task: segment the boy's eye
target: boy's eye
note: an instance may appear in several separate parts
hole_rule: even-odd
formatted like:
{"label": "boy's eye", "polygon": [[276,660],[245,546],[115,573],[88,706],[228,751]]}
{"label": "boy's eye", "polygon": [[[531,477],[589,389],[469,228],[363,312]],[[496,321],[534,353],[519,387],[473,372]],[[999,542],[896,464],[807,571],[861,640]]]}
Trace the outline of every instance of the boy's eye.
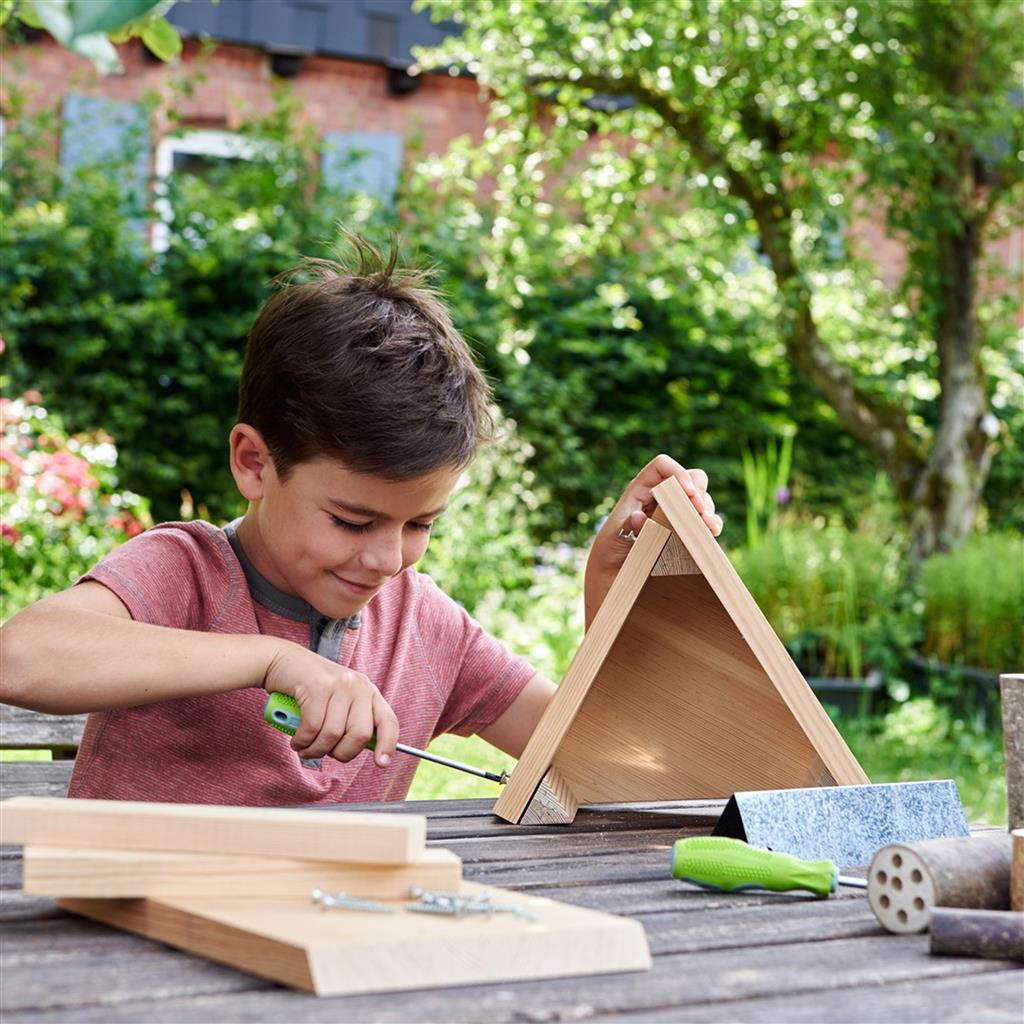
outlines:
{"label": "boy's eye", "polygon": [[360,523],[356,523],[345,520],[331,514],[330,518],[336,526],[353,533],[362,533],[367,531],[372,527],[372,522]]}
{"label": "boy's eye", "polygon": [[426,533],[430,533],[433,523],[418,523],[414,522],[409,524],[409,525],[415,529]]}

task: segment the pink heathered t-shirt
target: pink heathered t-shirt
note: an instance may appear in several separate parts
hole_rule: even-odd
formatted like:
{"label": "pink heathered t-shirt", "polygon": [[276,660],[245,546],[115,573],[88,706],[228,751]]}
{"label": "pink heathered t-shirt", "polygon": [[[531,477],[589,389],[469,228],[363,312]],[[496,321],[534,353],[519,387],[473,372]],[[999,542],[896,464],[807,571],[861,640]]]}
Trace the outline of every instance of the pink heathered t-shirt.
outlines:
{"label": "pink heathered t-shirt", "polygon": [[[304,601],[272,586],[249,562],[231,525],[223,530],[203,521],[160,525],[124,544],[82,578],[104,584],[123,601],[134,620],[162,626],[225,634],[264,634],[289,639],[366,675],[380,690],[399,718],[401,742],[421,749],[442,732],[472,735],[492,724],[513,702],[535,671],[522,659],[514,656],[425,575],[410,567],[391,580],[357,616],[329,621]],[[263,722],[265,691],[255,686],[226,693],[178,699],[89,715],[69,788],[69,797],[269,806],[404,799],[420,760],[398,753],[387,768],[378,768],[367,750],[345,765],[329,757],[303,762],[290,747],[290,738]]]}

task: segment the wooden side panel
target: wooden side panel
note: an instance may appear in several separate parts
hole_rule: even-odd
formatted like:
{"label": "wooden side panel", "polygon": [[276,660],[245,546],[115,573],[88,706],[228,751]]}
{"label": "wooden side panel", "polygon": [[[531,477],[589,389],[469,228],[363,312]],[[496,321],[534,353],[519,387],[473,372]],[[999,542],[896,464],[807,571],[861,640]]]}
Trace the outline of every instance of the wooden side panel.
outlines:
{"label": "wooden side panel", "polygon": [[[657,486],[654,492],[660,509],[668,519],[675,534],[682,542],[763,672],[764,680],[776,690],[824,764],[830,780],[840,785],[860,785],[870,783],[868,778],[793,662],[785,648],[743,584],[729,560],[705,526],[676,480],[668,480]],[[776,788],[765,782],[755,788]],[[791,786],[802,785],[794,781]]]}
{"label": "wooden side panel", "polygon": [[702,575],[651,577],[596,678],[552,764],[581,803],[725,797],[736,791],[814,786],[833,782],[826,767]]}
{"label": "wooden side panel", "polygon": [[461,881],[461,859],[444,849],[427,849],[419,860],[407,865],[384,866],[266,857],[26,846],[23,863],[23,888],[26,893],[61,897],[117,898],[206,896],[224,898],[308,897],[313,888],[346,892],[349,896],[380,900],[405,898],[413,885],[444,890],[457,890]]}
{"label": "wooden side panel", "polygon": [[368,864],[406,864],[421,857],[425,849],[426,819],[420,815],[408,815],[154,803],[123,801],[72,800],[25,796],[7,800],[0,804],[0,839],[1,843],[229,854],[327,859]]}
{"label": "wooden side panel", "polygon": [[[544,898],[491,888],[493,902],[523,907],[535,920],[506,913],[460,919],[404,911],[398,903],[393,914],[320,910],[305,900],[258,902],[172,899],[150,900],[61,900],[60,907],[280,982],[328,996],[586,974],[597,974],[648,969],[650,958],[642,925],[637,921],[558,903]],[[478,894],[484,887],[464,882],[461,892]]]}
{"label": "wooden side panel", "polygon": [[669,530],[650,520],[645,525],[576,653],[562,682],[544,714],[494,808],[495,815],[511,822],[518,822],[535,793],[566,733],[570,728],[595,675],[600,670],[605,658],[670,536]]}
{"label": "wooden side panel", "polygon": [[551,768],[545,775],[520,820],[522,824],[568,824],[572,822],[579,807],[579,803],[564,777],[555,768]]}

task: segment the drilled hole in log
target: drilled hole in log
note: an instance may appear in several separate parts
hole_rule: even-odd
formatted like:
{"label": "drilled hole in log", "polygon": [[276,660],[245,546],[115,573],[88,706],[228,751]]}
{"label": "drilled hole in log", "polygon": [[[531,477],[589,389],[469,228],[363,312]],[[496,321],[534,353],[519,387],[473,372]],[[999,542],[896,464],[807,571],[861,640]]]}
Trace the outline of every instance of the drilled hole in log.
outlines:
{"label": "drilled hole in log", "polygon": [[918,897],[914,899],[914,908],[918,911],[924,911],[925,907],[925,904],[922,898]]}
{"label": "drilled hole in log", "polygon": [[879,883],[884,885],[888,879],[886,872],[882,871],[877,871],[876,878]]}
{"label": "drilled hole in log", "polygon": [[899,910],[897,913],[897,919],[901,924],[905,924],[907,921],[907,915],[905,911]]}
{"label": "drilled hole in log", "polygon": [[879,901],[881,905],[884,909],[888,909],[890,905],[890,899],[888,896],[883,894],[880,898]]}
{"label": "drilled hole in log", "polygon": [[895,890],[900,891],[902,888],[902,879],[898,876],[894,876],[892,880],[892,885]]}
{"label": "drilled hole in log", "polygon": [[894,867],[899,868],[902,866],[902,858],[899,854],[895,854],[892,859],[892,863]]}
{"label": "drilled hole in log", "polygon": [[920,871],[914,868],[911,875],[912,881],[916,883],[920,883],[923,877]]}

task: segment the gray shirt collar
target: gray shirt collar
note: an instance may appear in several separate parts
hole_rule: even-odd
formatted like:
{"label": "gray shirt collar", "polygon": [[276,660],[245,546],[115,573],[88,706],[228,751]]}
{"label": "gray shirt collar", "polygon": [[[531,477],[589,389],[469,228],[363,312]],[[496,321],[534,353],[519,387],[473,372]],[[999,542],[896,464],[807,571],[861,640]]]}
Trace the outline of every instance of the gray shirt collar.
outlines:
{"label": "gray shirt collar", "polygon": [[352,630],[360,627],[360,616],[358,612],[345,619],[332,620],[299,597],[284,592],[269,581],[257,570],[248,557],[237,535],[237,528],[242,519],[238,518],[224,527],[225,534],[242,568],[250,594],[254,601],[274,612],[292,620],[308,623],[318,636],[333,621]]}

